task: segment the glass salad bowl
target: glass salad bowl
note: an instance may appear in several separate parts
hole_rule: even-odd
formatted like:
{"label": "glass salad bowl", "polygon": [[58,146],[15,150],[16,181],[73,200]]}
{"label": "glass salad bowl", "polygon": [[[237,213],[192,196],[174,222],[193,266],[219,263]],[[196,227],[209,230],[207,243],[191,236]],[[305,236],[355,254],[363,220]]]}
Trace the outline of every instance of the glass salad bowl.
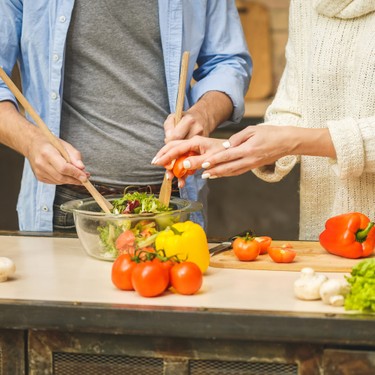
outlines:
{"label": "glass salad bowl", "polygon": [[[183,222],[189,220],[191,213],[202,211],[202,203],[191,201],[175,197],[171,197],[169,206],[170,210],[157,213],[120,213],[116,214],[112,213],[104,213],[93,198],[69,201],[60,206],[63,211],[73,213],[77,233],[80,241],[86,253],[95,258],[102,260],[113,261],[121,253],[126,252],[133,253],[135,248],[141,248],[152,247],[158,232],[163,230],[177,222]],[[106,198],[112,203],[123,196],[113,196]]]}

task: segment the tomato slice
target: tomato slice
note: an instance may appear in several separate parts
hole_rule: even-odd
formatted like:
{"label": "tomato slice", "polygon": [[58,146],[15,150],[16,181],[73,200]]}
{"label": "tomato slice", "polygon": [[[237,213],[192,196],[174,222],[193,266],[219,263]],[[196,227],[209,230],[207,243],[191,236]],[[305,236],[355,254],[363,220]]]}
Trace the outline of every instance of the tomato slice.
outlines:
{"label": "tomato slice", "polygon": [[272,238],[268,236],[262,236],[258,237],[255,237],[255,240],[258,241],[258,242],[260,246],[260,250],[259,254],[262,255],[262,254],[266,254],[268,249],[270,246],[272,242]]}
{"label": "tomato slice", "polygon": [[290,248],[276,247],[269,247],[267,251],[272,260],[277,263],[292,263],[297,254],[295,251]]}
{"label": "tomato slice", "polygon": [[178,158],[176,160],[172,168],[172,171],[175,177],[180,178],[181,178],[187,174],[190,175],[195,173],[195,170],[188,170],[184,168],[183,163],[183,162],[187,157],[199,155],[199,154],[193,151],[189,151],[189,152],[182,155]]}

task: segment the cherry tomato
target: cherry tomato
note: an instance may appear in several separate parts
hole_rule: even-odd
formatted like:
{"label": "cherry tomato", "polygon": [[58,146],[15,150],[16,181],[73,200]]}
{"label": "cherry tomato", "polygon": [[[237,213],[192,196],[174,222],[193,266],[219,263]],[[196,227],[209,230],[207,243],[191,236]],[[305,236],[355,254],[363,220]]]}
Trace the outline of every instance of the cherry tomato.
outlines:
{"label": "cherry tomato", "polygon": [[201,270],[196,264],[192,262],[187,261],[173,265],[170,271],[171,285],[178,293],[186,295],[190,295],[194,294],[201,288],[203,280],[203,276]]}
{"label": "cherry tomato", "polygon": [[114,262],[112,266],[111,278],[114,285],[118,288],[122,290],[134,290],[131,279],[132,273],[136,264],[136,263],[132,261],[130,254],[120,254]]}
{"label": "cherry tomato", "polygon": [[270,247],[272,240],[272,238],[267,236],[262,236],[260,237],[255,237],[255,240],[259,242],[260,247],[260,251],[259,253],[260,255],[265,254],[267,253],[267,249]]}
{"label": "cherry tomato", "polygon": [[271,258],[274,262],[281,263],[289,263],[293,261],[296,256],[296,252],[290,248],[284,247],[269,247],[268,249],[268,253]]}
{"label": "cherry tomato", "polygon": [[238,237],[234,240],[232,245],[234,253],[240,261],[251,261],[257,258],[260,252],[261,247],[259,243],[255,238],[248,234],[244,237]]}
{"label": "cherry tomato", "polygon": [[163,293],[167,288],[169,284],[169,276],[159,261],[145,261],[147,262],[138,263],[135,267],[132,273],[131,281],[134,288],[141,296],[148,297],[154,297],[159,295]]}
{"label": "cherry tomato", "polygon": [[135,237],[134,233],[130,230],[125,230],[125,231],[121,233],[118,237],[115,242],[115,246],[117,250],[118,250],[120,254],[125,253],[132,255],[134,254],[135,246]]}
{"label": "cherry tomato", "polygon": [[182,155],[178,158],[176,160],[173,166],[172,171],[175,177],[180,178],[181,178],[186,175],[190,175],[195,173],[195,170],[191,170],[185,169],[183,165],[183,161],[188,157],[192,156],[199,155],[199,154],[193,151],[189,151],[189,152]]}

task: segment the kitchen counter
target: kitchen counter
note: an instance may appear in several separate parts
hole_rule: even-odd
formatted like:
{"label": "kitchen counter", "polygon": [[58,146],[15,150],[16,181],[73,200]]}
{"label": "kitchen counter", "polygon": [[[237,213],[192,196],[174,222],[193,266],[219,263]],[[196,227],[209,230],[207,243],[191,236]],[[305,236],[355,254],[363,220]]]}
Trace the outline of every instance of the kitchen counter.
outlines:
{"label": "kitchen counter", "polygon": [[[80,335],[111,335],[129,337],[167,338],[171,340],[192,340],[222,342],[228,347],[228,340],[233,342],[233,349],[241,341],[253,344],[258,343],[258,349],[264,345],[268,346],[268,354],[275,343],[300,347],[306,344],[314,354],[314,365],[318,370],[324,362],[323,347],[327,346],[342,349],[364,349],[365,357],[370,358],[371,370],[375,369],[375,316],[346,312],[343,308],[324,305],[321,301],[299,301],[293,295],[293,282],[299,276],[297,272],[241,270],[209,268],[205,276],[202,288],[198,294],[191,296],[183,296],[168,292],[157,298],[144,298],[133,292],[120,291],[113,286],[110,279],[112,263],[96,260],[86,255],[78,239],[41,236],[7,235],[0,235],[0,256],[9,257],[15,262],[17,270],[14,278],[0,284],[0,330],[7,332],[29,332],[29,341],[34,343],[36,331],[42,334],[46,343],[45,332],[53,332],[54,337],[59,334]],[[330,272],[329,277],[342,278],[344,274]],[[36,360],[33,370],[40,369],[41,364]],[[297,368],[299,374],[306,373],[301,365]],[[29,357],[36,353],[30,349]]]}

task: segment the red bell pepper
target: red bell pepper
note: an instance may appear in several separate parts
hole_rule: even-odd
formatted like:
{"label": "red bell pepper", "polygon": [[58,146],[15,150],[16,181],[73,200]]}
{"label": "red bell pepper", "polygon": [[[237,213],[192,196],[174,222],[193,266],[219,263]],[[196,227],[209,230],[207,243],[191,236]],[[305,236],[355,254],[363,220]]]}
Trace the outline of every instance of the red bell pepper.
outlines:
{"label": "red bell pepper", "polygon": [[323,248],[329,252],[336,255],[347,258],[360,258],[369,256],[373,253],[375,246],[375,230],[374,223],[364,214],[356,212],[353,212],[332,217],[326,221],[325,230],[320,234],[319,241]]}

